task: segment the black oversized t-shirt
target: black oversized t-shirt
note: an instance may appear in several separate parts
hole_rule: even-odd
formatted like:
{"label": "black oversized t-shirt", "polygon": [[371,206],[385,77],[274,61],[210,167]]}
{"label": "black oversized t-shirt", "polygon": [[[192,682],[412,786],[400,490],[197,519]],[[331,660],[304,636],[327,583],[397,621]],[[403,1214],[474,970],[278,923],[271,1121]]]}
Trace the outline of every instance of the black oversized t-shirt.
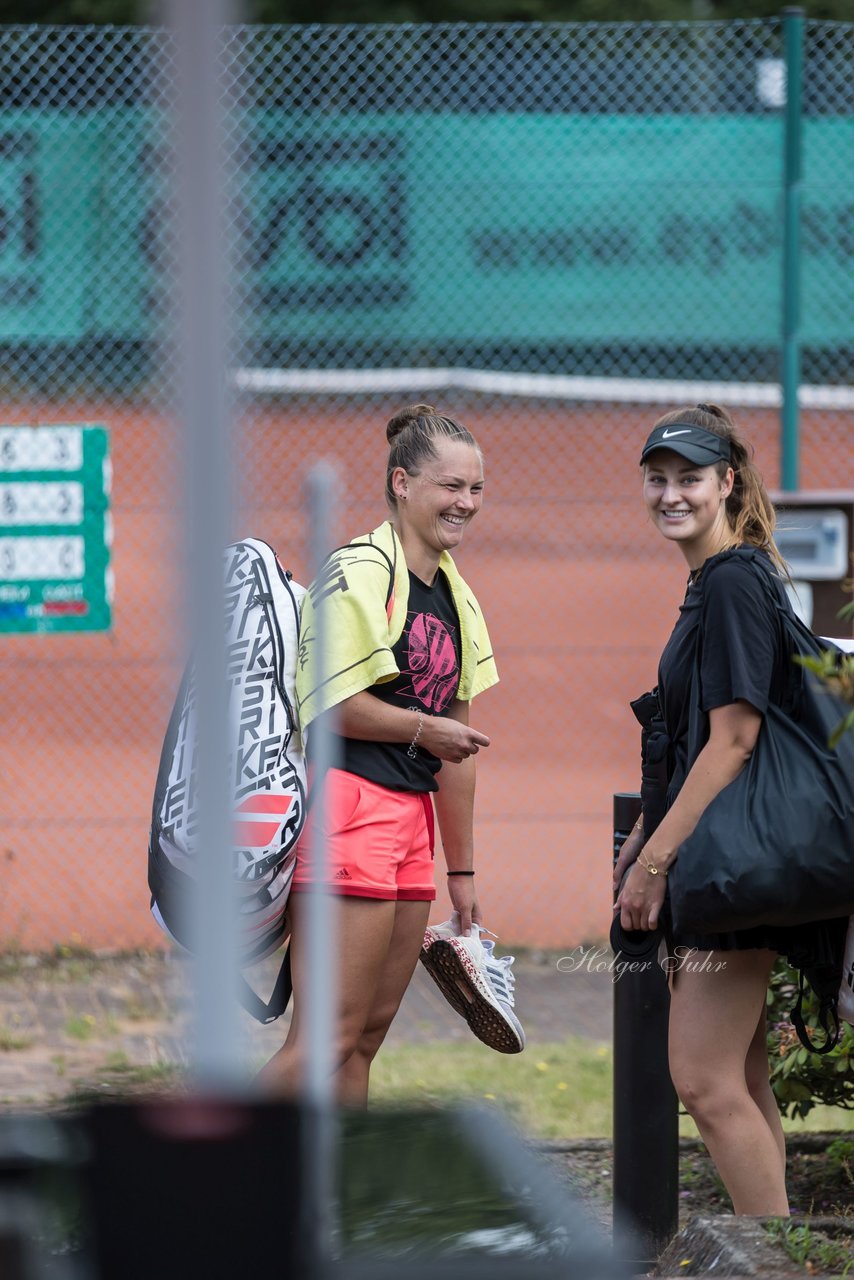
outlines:
{"label": "black oversized t-shirt", "polygon": [[[459,688],[461,653],[458,617],[446,575],[440,569],[431,587],[410,572],[407,614],[402,634],[392,650],[399,673],[394,679],[373,685],[368,692],[393,706],[422,711],[424,715],[447,715]],[[422,747],[416,746],[413,757],[408,754],[409,743],[387,743],[341,738],[339,756],[342,768],[394,790],[420,792],[438,790],[436,776],[442,761]]]}
{"label": "black oversized t-shirt", "polygon": [[780,623],[775,605],[757,575],[757,570],[736,556],[724,552],[708,560],[702,568],[699,582],[692,576],[678,620],[662,654],[659,667],[659,694],[672,752],[670,800],[677,794],[687,773],[689,703],[698,640],[701,644],[699,669],[700,681],[700,709],[706,712],[744,699],[764,715],[770,701],[780,706],[785,698],[788,670]]}

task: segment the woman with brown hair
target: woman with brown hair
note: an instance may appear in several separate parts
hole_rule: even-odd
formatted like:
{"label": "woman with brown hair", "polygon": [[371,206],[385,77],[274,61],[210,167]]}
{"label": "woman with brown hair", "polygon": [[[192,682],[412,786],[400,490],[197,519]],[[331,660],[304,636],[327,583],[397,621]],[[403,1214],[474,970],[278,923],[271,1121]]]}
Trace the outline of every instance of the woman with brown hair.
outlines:
{"label": "woman with brown hair", "polygon": [[[335,894],[335,948],[338,958],[337,1089],[340,1102],[365,1105],[370,1068],[409,983],[423,943],[431,901],[435,898],[433,855],[434,804],[447,865],[448,889],[463,935],[477,934],[481,916],[475,884],[473,822],[476,754],[490,745],[488,737],[469,724],[470,701],[499,679],[480,605],[451,559],[482,504],[484,481],[482,454],[470,430],[428,405],[415,405],[396,414],[385,429],[389,445],[385,492],[390,519],[333,554],[304,598],[297,686],[300,724],[308,730],[318,717],[333,710],[340,766],[328,772],[325,801],[328,881]],[[289,905],[292,928],[294,1014],[286,1042],[260,1073],[260,1082],[274,1091],[293,1091],[302,1069],[305,970],[302,950],[309,863],[299,858]],[[317,610],[324,608],[328,653],[322,677],[314,660]],[[301,848],[311,847],[304,833]]]}
{"label": "woman with brown hair", "polygon": [[[659,664],[658,698],[669,741],[666,812],[654,830],[642,818],[622,849],[615,871],[621,925],[628,930],[664,929],[671,980],[669,1052],[672,1079],[680,1099],[694,1119],[739,1214],[788,1215],[785,1143],[779,1112],[769,1082],[765,1016],[767,986],[774,962],[817,926],[749,929],[723,934],[673,935],[666,901],[667,871],[708,805],[743,769],[756,743],[768,704],[783,705],[789,677],[789,662],[774,602],[737,548],[758,548],[761,568],[780,593],[786,571],[774,542],[775,513],[749,448],[729,414],[714,404],[671,412],[657,421],[642,451],[643,493],[649,517],[664,538],[678,546],[690,569],[685,600]],[[688,722],[695,672],[700,680],[699,701],[705,720],[705,742],[692,756]]]}

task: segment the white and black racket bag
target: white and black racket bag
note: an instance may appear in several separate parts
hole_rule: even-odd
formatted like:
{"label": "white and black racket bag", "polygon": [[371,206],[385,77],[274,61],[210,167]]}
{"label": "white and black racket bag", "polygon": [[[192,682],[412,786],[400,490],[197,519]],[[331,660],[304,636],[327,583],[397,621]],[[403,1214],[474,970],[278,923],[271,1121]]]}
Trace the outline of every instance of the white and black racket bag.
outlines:
{"label": "white and black racket bag", "polygon": [[[295,867],[295,846],[306,817],[306,784],[304,750],[296,715],[295,681],[299,639],[299,614],[304,591],[281,566],[272,548],[259,539],[248,539],[228,546],[224,554],[230,775],[233,786],[233,862],[236,885],[235,902],[241,965],[250,966],[276,951],[288,938],[286,903]],[[148,875],[154,918],[177,943],[187,947],[192,892],[199,866],[197,842],[198,815],[194,806],[196,739],[194,670],[192,660],[185,671],[165,736],[155,790],[149,848]],[[250,1013],[264,1023],[276,1019],[286,1007],[291,991],[287,952],[272,997],[266,1005],[243,979],[240,998]]]}

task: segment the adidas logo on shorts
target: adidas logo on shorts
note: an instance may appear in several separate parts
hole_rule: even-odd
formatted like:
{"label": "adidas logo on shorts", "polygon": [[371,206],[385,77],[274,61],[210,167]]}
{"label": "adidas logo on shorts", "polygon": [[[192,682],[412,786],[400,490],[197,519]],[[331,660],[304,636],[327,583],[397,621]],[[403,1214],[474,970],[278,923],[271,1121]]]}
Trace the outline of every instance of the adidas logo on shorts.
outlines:
{"label": "adidas logo on shorts", "polygon": [[346,868],[341,868],[335,875],[334,879],[339,880],[349,880],[352,878]]}

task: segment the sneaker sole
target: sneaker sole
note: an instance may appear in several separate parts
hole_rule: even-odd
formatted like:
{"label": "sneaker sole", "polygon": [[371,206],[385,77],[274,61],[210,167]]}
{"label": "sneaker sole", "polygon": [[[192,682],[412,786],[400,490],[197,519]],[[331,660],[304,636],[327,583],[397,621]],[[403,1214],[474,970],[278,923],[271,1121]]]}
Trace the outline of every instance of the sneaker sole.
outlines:
{"label": "sneaker sole", "polygon": [[[439,942],[448,943],[451,939],[448,935],[434,932],[429,925],[425,932],[420,957],[421,961],[448,1000],[459,1014],[464,1017],[468,1002],[455,983],[447,983],[443,974],[433,971],[429,957],[430,950]],[[468,983],[464,984],[468,988]]]}
{"label": "sneaker sole", "polygon": [[474,1035],[483,1043],[496,1051],[509,1054],[521,1052],[525,1046],[524,1036],[507,1019],[506,1015],[479,989],[478,974],[466,965],[467,956],[459,951],[447,940],[437,939],[421,952],[420,959],[448,1002],[466,1021]]}
{"label": "sneaker sole", "polygon": [[458,977],[461,966],[457,966],[457,977],[450,972],[452,967],[449,963],[438,965],[439,951],[433,956],[434,949],[442,943],[449,947],[447,939],[433,939],[428,942],[425,936],[425,945],[420,953],[420,960],[447,1001],[458,1014],[465,1019],[473,996],[471,986],[467,978]]}

